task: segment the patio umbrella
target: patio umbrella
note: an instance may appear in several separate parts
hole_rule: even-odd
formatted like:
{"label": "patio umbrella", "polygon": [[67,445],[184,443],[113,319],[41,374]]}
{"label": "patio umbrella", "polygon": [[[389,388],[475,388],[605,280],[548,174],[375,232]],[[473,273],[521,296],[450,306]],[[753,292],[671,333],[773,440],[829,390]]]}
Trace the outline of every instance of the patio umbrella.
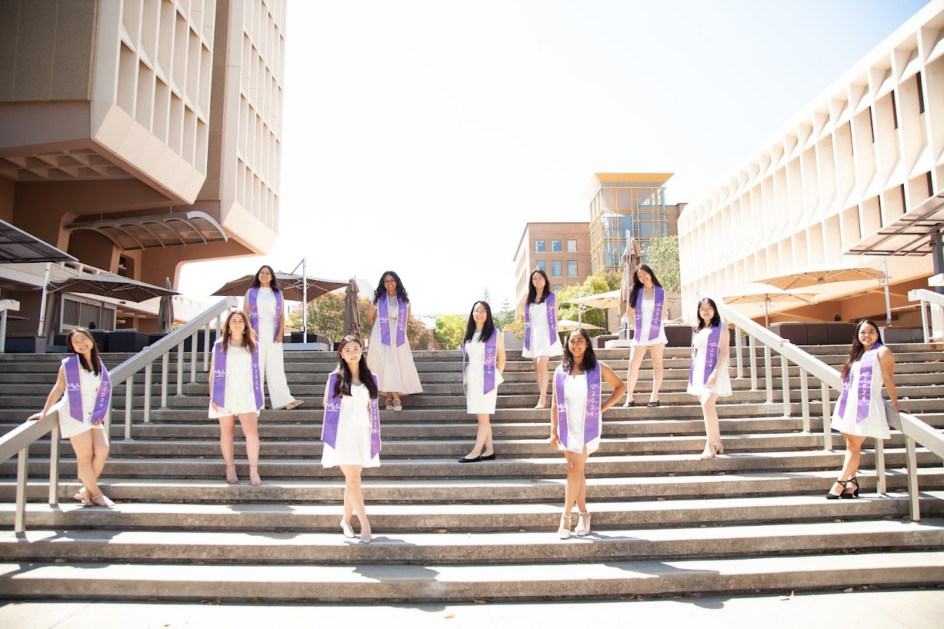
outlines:
{"label": "patio umbrella", "polygon": [[126,301],[139,302],[158,297],[177,295],[175,291],[110,273],[97,275],[93,274],[82,273],[57,283],[49,283],[49,292],[57,292],[80,293],[113,298]]}
{"label": "patio umbrella", "polygon": [[[281,287],[284,299],[294,301],[304,301],[303,293],[307,282],[307,299],[310,301],[328,292],[347,286],[348,282],[307,277],[305,282],[301,275],[277,272],[276,277]],[[251,286],[255,275],[250,274],[229,282],[212,294],[216,296],[244,296]]]}
{"label": "patio umbrella", "polygon": [[344,313],[344,332],[346,336],[350,335],[360,339],[361,330],[358,297],[358,293],[356,279],[352,279],[345,292]]}
{"label": "patio umbrella", "polygon": [[[175,317],[174,310],[173,295],[169,295],[161,297],[158,315],[157,326],[157,332],[163,334],[171,332]],[[171,290],[172,286],[168,276],[165,280],[164,289]]]}
{"label": "patio umbrella", "polygon": [[617,290],[578,298],[566,301],[565,303],[577,304],[587,309],[607,309],[621,304],[621,291]]}
{"label": "patio umbrella", "polygon": [[603,329],[598,326],[590,324],[582,324],[571,320],[564,319],[557,321],[557,328],[558,332],[567,332],[572,331],[578,328],[589,329]]}
{"label": "patio umbrella", "polygon": [[723,297],[724,303],[732,305],[743,304],[763,305],[765,312],[765,327],[769,327],[769,311],[771,305],[790,303],[811,303],[816,294],[797,291],[785,291],[766,284],[758,283],[750,283],[740,292]]}

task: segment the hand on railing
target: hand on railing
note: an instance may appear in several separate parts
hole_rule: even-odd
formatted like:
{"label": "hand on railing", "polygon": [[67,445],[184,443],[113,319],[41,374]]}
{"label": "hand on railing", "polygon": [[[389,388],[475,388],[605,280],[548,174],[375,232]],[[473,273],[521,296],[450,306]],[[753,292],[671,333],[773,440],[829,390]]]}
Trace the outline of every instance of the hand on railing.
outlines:
{"label": "hand on railing", "polygon": [[39,420],[43,418],[43,414],[41,410],[40,412],[35,413],[27,418],[25,421],[35,421]]}

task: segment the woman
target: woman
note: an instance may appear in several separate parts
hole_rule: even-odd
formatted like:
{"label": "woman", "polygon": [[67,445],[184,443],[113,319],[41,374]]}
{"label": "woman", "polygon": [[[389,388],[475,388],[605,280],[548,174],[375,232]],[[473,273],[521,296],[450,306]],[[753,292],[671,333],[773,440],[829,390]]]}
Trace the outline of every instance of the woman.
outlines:
{"label": "woman", "polygon": [[885,439],[891,438],[881,391],[884,384],[896,412],[908,412],[899,405],[896,388],[893,381],[895,361],[892,351],[883,345],[878,327],[870,320],[861,320],[857,324],[848,359],[842,369],[843,388],[831,421],[831,428],[842,433],[846,446],[844,463],[840,476],[826,495],[826,499],[857,498],[859,494],[859,487],[856,476],[860,461],[862,444],[866,438]]}
{"label": "woman", "polygon": [[707,440],[705,448],[700,458],[704,460],[712,459],[718,454],[722,454],[724,450],[716,404],[718,398],[733,395],[727,367],[728,351],[730,340],[727,326],[723,324],[714,301],[709,298],[704,298],[697,304],[698,324],[693,331],[692,354],[687,392],[698,397],[703,413],[706,429]]}
{"label": "woman", "polygon": [[339,466],[345,477],[344,512],[340,525],[345,538],[354,538],[354,533],[351,524],[352,513],[357,515],[360,525],[362,543],[372,542],[370,523],[367,519],[361,485],[361,472],[364,467],[376,467],[380,466],[379,453],[381,448],[377,380],[368,367],[360,341],[352,336],[346,336],[340,343],[338,351],[339,362],[335,371],[330,374],[324,396],[325,411],[321,438],[324,443],[322,465],[326,468]]}
{"label": "woman", "polygon": [[226,468],[226,481],[231,484],[238,483],[234,459],[234,440],[235,420],[237,416],[245,438],[251,485],[258,486],[262,484],[258,472],[259,444],[258,425],[258,413],[263,409],[263,400],[258,348],[246,314],[242,311],[232,310],[225,321],[222,338],[216,342],[213,352],[210,382],[211,399],[208,417],[218,419],[221,427],[220,445]]}
{"label": "woman", "polygon": [[[555,372],[552,407],[550,445],[556,449],[563,450],[568,468],[564,510],[557,533],[561,539],[569,539],[572,507],[576,501],[579,516],[575,534],[582,537],[590,533],[590,516],[586,504],[585,464],[588,456],[598,449],[602,433],[602,413],[616,403],[626,391],[625,385],[610,367],[597,360],[587,331],[579,327],[570,334],[561,364]],[[613,392],[602,404],[602,380],[613,386]]]}
{"label": "woman", "polygon": [[372,328],[367,362],[372,373],[377,376],[381,392],[385,397],[385,407],[397,412],[402,411],[401,396],[423,392],[416,370],[406,332],[411,310],[411,306],[408,295],[396,273],[388,270],[383,275],[375,291],[374,298],[368,310],[368,321]]}
{"label": "woman", "polygon": [[60,433],[63,438],[69,438],[76,457],[78,475],[84,486],[73,497],[87,506],[113,507],[114,503],[100,489],[98,482],[109,452],[109,443],[105,428],[110,410],[112,384],[108,372],[99,356],[95,341],[91,334],[85,328],[75,328],[66,336],[66,344],[73,355],[62,360],[56,383],[50,392],[42,412],[30,416],[27,420],[39,420],[46,416],[53,404],[62,396],[62,402],[58,414]]}
{"label": "woman", "polygon": [[243,304],[251,322],[259,354],[259,360],[263,385],[267,384],[271,408],[291,410],[301,405],[303,401],[294,399],[290,392],[285,375],[283,351],[284,322],[283,295],[271,266],[263,265],[254,277],[251,288],[246,293]]}
{"label": "woman", "polygon": [[557,331],[558,312],[555,293],[550,290],[550,285],[546,273],[540,269],[536,269],[530,276],[529,293],[524,309],[525,319],[525,342],[522,354],[523,358],[532,358],[535,369],[535,373],[539,394],[539,400],[535,408],[540,409],[547,408],[548,364],[550,357],[560,356],[563,351]]}
{"label": "woman", "polygon": [[503,381],[502,375],[506,360],[503,335],[495,328],[489,304],[484,301],[478,301],[474,305],[469,317],[463,343],[463,364],[468,354],[469,364],[463,367],[463,380],[467,401],[467,413],[477,415],[478,425],[476,441],[470,453],[458,460],[461,464],[495,459],[495,455],[489,416],[495,412],[496,407],[498,387]]}
{"label": "woman", "polygon": [[633,397],[642,362],[648,349],[651,354],[653,373],[653,389],[646,407],[656,407],[660,406],[659,395],[664,375],[663,354],[667,341],[663,325],[663,321],[668,313],[665,301],[665,291],[650,267],[642,264],[635,274],[629,300],[630,306],[634,312],[634,327],[635,331],[627,382],[628,392],[624,407],[636,406]]}

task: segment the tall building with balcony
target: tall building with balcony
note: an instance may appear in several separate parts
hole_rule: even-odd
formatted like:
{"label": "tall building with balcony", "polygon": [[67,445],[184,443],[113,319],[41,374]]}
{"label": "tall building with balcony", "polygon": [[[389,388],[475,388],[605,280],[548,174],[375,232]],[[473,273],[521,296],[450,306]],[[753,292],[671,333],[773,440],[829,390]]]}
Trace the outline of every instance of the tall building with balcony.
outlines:
{"label": "tall building with balcony", "polygon": [[653,239],[677,234],[678,217],[685,204],[670,205],[666,203],[666,182],[672,177],[672,173],[595,173],[588,185],[585,196],[589,200],[591,264],[593,274],[604,272],[622,273],[621,255],[626,245],[627,232],[639,242],[644,256]]}
{"label": "tall building with balcony", "polygon": [[[0,218],[77,257],[83,264],[159,285],[169,276],[176,285],[180,268],[186,262],[256,255],[270,251],[278,234],[286,0],[11,0],[0,3]],[[0,266],[0,288],[5,296],[20,300],[27,317],[38,311],[42,272]],[[13,333],[36,327],[34,323],[10,324]],[[146,329],[149,324],[129,310],[133,324]]]}
{"label": "tall building with balcony", "polygon": [[590,266],[590,247],[588,222],[563,223],[526,223],[513,262],[515,273],[516,314],[523,316],[523,306],[528,294],[528,284],[530,276],[535,269],[541,269],[549,276],[552,289],[556,291],[567,285],[582,284],[591,273]]}

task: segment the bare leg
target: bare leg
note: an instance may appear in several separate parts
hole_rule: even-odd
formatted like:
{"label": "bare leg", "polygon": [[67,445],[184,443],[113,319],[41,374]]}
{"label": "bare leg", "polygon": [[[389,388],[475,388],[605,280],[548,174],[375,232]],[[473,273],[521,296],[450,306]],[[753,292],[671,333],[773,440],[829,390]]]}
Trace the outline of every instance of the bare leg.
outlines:
{"label": "bare leg", "polygon": [[578,509],[586,513],[585,492],[586,488],[585,473],[585,465],[588,455],[585,448],[583,453],[578,454],[574,452],[566,451],[564,453],[568,466],[567,475],[567,482],[565,492],[565,500],[564,515],[568,517],[571,512],[575,502],[577,502]]}
{"label": "bare leg", "polygon": [[469,459],[476,458],[482,455],[494,454],[494,449],[492,441],[492,432],[490,424],[490,416],[487,414],[477,414],[478,425],[477,434],[475,445],[472,450],[465,458]]}
{"label": "bare leg", "polygon": [[623,406],[629,407],[633,401],[634,389],[638,379],[642,361],[643,361],[647,350],[647,346],[641,345],[634,345],[631,350],[630,364],[627,377],[627,396]]}
{"label": "bare leg", "polygon": [[220,436],[220,445],[221,451],[226,467],[226,477],[228,482],[233,483],[237,482],[238,478],[236,474],[234,460],[234,442],[235,416],[219,417],[221,431]]}
{"label": "bare leg", "polygon": [[659,400],[659,392],[662,385],[664,373],[663,359],[665,344],[658,344],[656,345],[650,345],[650,355],[653,368],[653,390],[649,400],[655,402]]}
{"label": "bare leg", "polygon": [[69,438],[77,460],[78,475],[92,499],[102,496],[102,492],[97,483],[98,477],[92,460],[96,455],[95,433],[102,433],[98,436],[102,442],[100,455],[103,459],[107,457],[108,447],[102,431],[93,429]]}
{"label": "bare leg", "polygon": [[262,484],[258,472],[258,465],[260,446],[256,413],[244,413],[239,415],[240,424],[246,443],[247,457],[249,461],[250,471],[250,484],[257,486]]}
{"label": "bare leg", "polygon": [[701,458],[706,459],[714,458],[721,444],[720,425],[716,407],[717,394],[707,392],[702,394],[700,401],[703,411],[707,439],[706,446]]}
{"label": "bare leg", "polygon": [[549,356],[541,356],[533,359],[535,370],[536,381],[538,386],[539,396],[539,400],[538,405],[534,408],[547,408],[548,402],[547,392],[548,378],[548,366]]}
{"label": "bare leg", "polygon": [[371,537],[371,529],[370,524],[367,518],[361,485],[361,476],[362,466],[354,465],[341,465],[341,469],[345,477],[346,482],[345,493],[345,513],[346,523],[350,526],[350,515],[346,506],[349,504],[354,514],[357,515],[360,525],[361,538],[369,540]]}

